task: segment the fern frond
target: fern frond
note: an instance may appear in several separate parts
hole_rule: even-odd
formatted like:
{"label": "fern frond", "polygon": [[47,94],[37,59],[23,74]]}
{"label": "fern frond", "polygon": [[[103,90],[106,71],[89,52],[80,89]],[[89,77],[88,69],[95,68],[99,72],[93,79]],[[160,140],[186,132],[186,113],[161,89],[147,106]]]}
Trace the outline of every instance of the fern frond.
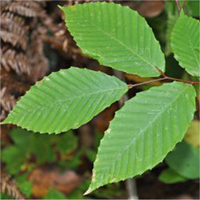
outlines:
{"label": "fern frond", "polygon": [[0,190],[2,193],[6,193],[10,196],[11,196],[16,199],[20,199],[23,200],[25,199],[24,194],[23,196],[17,187],[15,182],[10,179],[10,176],[3,174],[1,177],[1,186]]}

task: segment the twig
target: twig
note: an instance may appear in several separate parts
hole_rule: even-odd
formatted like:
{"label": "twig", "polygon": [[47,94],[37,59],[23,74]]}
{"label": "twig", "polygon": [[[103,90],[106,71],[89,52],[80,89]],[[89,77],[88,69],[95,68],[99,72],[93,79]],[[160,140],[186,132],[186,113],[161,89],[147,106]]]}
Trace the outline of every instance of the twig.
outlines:
{"label": "twig", "polygon": [[132,179],[127,179],[126,182],[126,186],[129,196],[129,200],[138,200],[139,199],[137,195],[136,187],[136,183],[135,179],[131,178]]}
{"label": "twig", "polygon": [[162,77],[164,78],[154,79],[140,83],[134,84],[129,84],[128,87],[130,89],[138,86],[143,85],[150,83],[155,82],[166,80],[168,79],[166,77]]}
{"label": "twig", "polygon": [[[120,71],[114,70],[114,75],[120,79],[124,81],[123,73]],[[125,101],[128,100],[128,95],[126,94],[125,93],[124,97],[122,97],[119,101],[119,106],[122,107]]]}
{"label": "twig", "polygon": [[167,79],[170,80],[182,82],[192,84],[200,84],[200,82],[198,81],[193,81],[180,79],[176,78],[170,77],[165,74],[157,67],[156,68],[161,75]]}
{"label": "twig", "polygon": [[181,6],[179,2],[179,0],[175,0],[176,6],[177,4],[177,9],[180,14],[181,11]]}
{"label": "twig", "polygon": [[158,71],[163,77],[161,78],[149,80],[141,83],[133,84],[129,84],[128,87],[129,89],[139,86],[147,84],[154,82],[166,80],[170,80],[177,81],[190,84],[194,85],[195,84],[200,84],[200,82],[198,81],[193,81],[180,79],[176,78],[170,77],[165,74],[157,67],[156,68]]}

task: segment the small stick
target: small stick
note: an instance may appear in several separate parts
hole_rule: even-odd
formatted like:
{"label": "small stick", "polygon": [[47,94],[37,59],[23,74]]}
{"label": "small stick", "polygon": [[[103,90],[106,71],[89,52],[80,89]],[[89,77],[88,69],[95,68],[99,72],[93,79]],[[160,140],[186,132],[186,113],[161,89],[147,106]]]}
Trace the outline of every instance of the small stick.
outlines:
{"label": "small stick", "polygon": [[195,84],[200,84],[200,82],[198,81],[193,81],[180,79],[176,78],[170,77],[165,74],[157,67],[156,66],[157,71],[164,77],[161,78],[149,80],[141,83],[134,84],[130,84],[129,83],[128,88],[131,89],[135,87],[151,83],[159,81],[168,80],[178,81],[181,82],[190,84],[194,85]]}
{"label": "small stick", "polygon": [[169,80],[172,80],[186,83],[193,84],[200,84],[200,82],[198,81],[193,81],[180,79],[176,78],[170,77],[165,74],[157,67],[156,66],[157,71],[164,77]]}
{"label": "small stick", "polygon": [[177,9],[180,14],[181,11],[181,6],[179,2],[179,0],[175,0],[176,6],[177,4]]}
{"label": "small stick", "polygon": [[166,80],[168,79],[166,77],[162,77],[164,78],[154,79],[140,83],[134,84],[129,84],[128,87],[130,89],[134,87],[140,86],[143,85],[154,82]]}

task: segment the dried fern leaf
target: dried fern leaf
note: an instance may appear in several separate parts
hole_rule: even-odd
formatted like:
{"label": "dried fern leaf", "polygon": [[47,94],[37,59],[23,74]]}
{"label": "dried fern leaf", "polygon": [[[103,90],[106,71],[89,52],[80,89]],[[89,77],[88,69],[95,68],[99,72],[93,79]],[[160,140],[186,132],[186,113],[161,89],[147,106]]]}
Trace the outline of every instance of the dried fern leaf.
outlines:
{"label": "dried fern leaf", "polygon": [[18,52],[12,49],[7,49],[2,52],[0,51],[2,56],[1,63],[4,68],[8,71],[10,71],[10,69],[12,69],[18,74],[23,74],[21,73],[30,74],[30,67],[28,63],[28,61],[25,55],[21,52],[18,53]]}
{"label": "dried fern leaf", "polygon": [[16,22],[12,19],[7,18],[9,17],[3,18],[2,16],[1,20],[2,18],[2,24],[1,22],[2,29],[7,30],[5,31],[11,32],[16,35],[20,35],[22,39],[23,38],[26,36],[28,30],[28,26],[24,26],[24,25],[23,21],[21,21],[22,23],[21,24]]}
{"label": "dried fern leaf", "polygon": [[0,103],[2,107],[4,110],[10,112],[8,111],[12,110],[13,106],[14,106],[16,101],[15,100],[14,96],[6,94],[5,95],[6,87],[5,87],[1,89],[0,92]]}
{"label": "dried fern leaf", "polygon": [[18,2],[14,2],[10,4],[4,8],[4,10],[17,14],[21,16],[31,17],[35,17],[37,16],[37,12],[34,10],[26,7],[22,5],[19,4],[22,4]]}
{"label": "dried fern leaf", "polygon": [[15,199],[19,199],[23,200],[25,199],[24,194],[23,196],[17,187],[15,182],[11,180],[10,181],[10,176],[4,174],[1,178],[1,185],[0,190],[2,193],[6,193],[10,196],[14,197]]}
{"label": "dried fern leaf", "polygon": [[27,45],[27,40],[23,38],[19,35],[14,34],[14,33],[3,30],[0,30],[0,36],[1,40],[5,42],[5,43],[9,43],[13,45],[13,46],[20,47],[24,50],[26,49]]}

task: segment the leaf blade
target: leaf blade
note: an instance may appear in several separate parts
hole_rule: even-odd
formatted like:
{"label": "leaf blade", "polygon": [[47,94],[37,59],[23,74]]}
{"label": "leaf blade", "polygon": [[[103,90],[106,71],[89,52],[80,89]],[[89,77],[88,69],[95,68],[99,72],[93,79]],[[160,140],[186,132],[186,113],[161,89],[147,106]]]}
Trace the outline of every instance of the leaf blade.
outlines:
{"label": "leaf blade", "polygon": [[171,41],[171,46],[174,53],[175,57],[178,61],[181,67],[185,68],[186,71],[190,74],[196,76],[200,76],[200,63],[199,50],[197,49],[200,45],[199,34],[200,23],[195,19],[187,16],[183,13],[182,12],[178,19],[172,32]]}
{"label": "leaf blade", "polygon": [[169,153],[165,159],[169,167],[182,176],[189,179],[195,179],[200,177],[200,173],[199,170],[200,166],[199,161],[199,148],[194,147],[185,141],[184,141],[176,145],[176,147],[175,150]]}
{"label": "leaf blade", "polygon": [[71,67],[70,69],[65,70],[61,70],[46,77],[40,82],[39,82],[34,86],[27,93],[18,103],[10,114],[2,124],[10,123],[19,125],[23,128],[36,132],[45,133],[58,133],[77,128],[91,120],[94,116],[110,105],[115,101],[119,100],[121,97],[128,89],[126,84],[115,77],[109,76],[101,72],[97,72],[90,70]]}
{"label": "leaf blade", "polygon": [[172,184],[180,182],[184,182],[188,180],[184,177],[180,175],[174,171],[170,168],[167,168],[169,169],[166,169],[163,171],[162,172],[159,176],[159,180],[166,184]]}
{"label": "leaf blade", "polygon": [[60,8],[64,11],[66,18],[66,25],[74,37],[75,40],[84,53],[98,60],[101,64],[129,73],[139,74],[140,76],[149,77],[159,76],[159,74],[155,67],[159,67],[163,72],[165,68],[165,62],[163,53],[161,51],[159,44],[155,38],[151,29],[143,18],[136,12],[128,8],[113,3],[99,2],[91,3]]}
{"label": "leaf blade", "polygon": [[[163,160],[167,153],[172,150],[177,142],[182,140],[184,134],[192,120],[195,109],[195,89],[190,85],[177,82],[174,82],[169,84],[164,84],[163,86],[151,88],[150,90],[137,94],[137,96],[126,102],[122,109],[118,111],[105,134],[103,139],[102,139],[94,165],[92,182],[86,194],[105,184],[127,179],[140,174],[149,169],[150,169]],[[181,112],[185,112],[185,117],[180,117]]]}

